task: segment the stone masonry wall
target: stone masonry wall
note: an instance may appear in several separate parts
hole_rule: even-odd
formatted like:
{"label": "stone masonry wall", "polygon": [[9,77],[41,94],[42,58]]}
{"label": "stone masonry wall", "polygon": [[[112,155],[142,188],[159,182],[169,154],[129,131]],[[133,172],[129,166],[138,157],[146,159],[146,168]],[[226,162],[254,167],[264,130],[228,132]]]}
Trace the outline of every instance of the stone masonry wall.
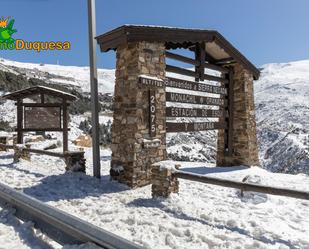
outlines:
{"label": "stone masonry wall", "polygon": [[218,137],[217,166],[226,166],[241,165],[254,166],[259,165],[258,152],[255,115],[253,85],[253,77],[251,73],[240,65],[236,64],[234,67],[234,102],[233,125],[233,151],[231,156],[225,155],[224,148],[224,131],[219,129]]}
{"label": "stone masonry wall", "polygon": [[156,121],[156,136],[152,139],[157,139],[161,142],[158,148],[148,148],[144,145],[145,141],[151,141],[149,134],[149,86],[139,86],[138,81],[139,75],[146,75],[164,79],[165,73],[165,47],[163,43],[155,43],[139,42],[137,43],[130,43],[117,48],[116,83],[115,85],[114,118],[112,129],[112,157],[110,174],[113,179],[126,184],[131,187],[143,186],[151,183],[151,165],[156,162],[166,159],[166,142],[165,119],[165,88],[154,88],[156,91],[156,106],[157,110]]}
{"label": "stone masonry wall", "polygon": [[152,197],[154,198],[158,197],[162,197],[166,198],[170,196],[171,193],[178,193],[179,191],[179,182],[177,178],[173,175],[173,169],[171,168],[165,167],[161,167],[158,163],[158,165],[154,164],[152,167]]}
{"label": "stone masonry wall", "polygon": [[2,145],[7,145],[8,141],[8,137],[4,136],[0,136],[0,146],[0,151],[7,151],[7,148],[5,146],[1,146]]}

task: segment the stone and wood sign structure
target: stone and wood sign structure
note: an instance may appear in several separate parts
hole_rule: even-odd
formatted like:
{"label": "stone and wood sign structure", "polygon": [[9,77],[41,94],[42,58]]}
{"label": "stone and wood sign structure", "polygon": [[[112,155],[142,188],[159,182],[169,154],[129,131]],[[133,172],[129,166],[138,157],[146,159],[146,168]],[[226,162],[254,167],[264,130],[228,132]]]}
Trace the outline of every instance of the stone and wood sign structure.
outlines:
{"label": "stone and wood sign structure", "polygon": [[[16,162],[21,158],[30,160],[30,153],[35,153],[52,156],[63,158],[66,164],[66,170],[71,171],[81,171],[85,172],[85,166],[84,151],[69,151],[68,146],[68,119],[69,121],[68,109],[69,103],[77,99],[74,95],[54,89],[42,86],[36,86],[21,90],[2,96],[2,98],[16,101],[17,111],[17,145],[10,146],[5,143],[1,144],[0,148],[13,148],[15,152],[14,157]],[[32,149],[23,144],[23,134],[26,132],[63,132],[63,153]],[[23,101],[28,98],[37,99],[40,101],[35,103]]]}
{"label": "stone and wood sign structure", "polygon": [[[125,25],[101,35],[96,38],[102,52],[116,50],[117,55],[114,109],[114,121],[112,129],[112,158],[110,174],[112,178],[133,187],[142,186],[151,183],[152,165],[167,158],[166,147],[166,132],[192,132],[210,130],[218,130],[217,166],[249,165],[247,166],[259,165],[256,132],[253,90],[253,81],[259,77],[259,70],[234,47],[217,31],[148,26]],[[192,52],[192,57],[185,56],[171,51],[176,49],[184,49]],[[182,68],[177,65],[167,64],[170,60],[188,64],[188,68]],[[198,117],[198,121],[191,120]],[[193,66],[194,70],[187,69]]]}
{"label": "stone and wood sign structure", "polygon": [[[42,86],[36,86],[21,90],[2,96],[2,98],[16,101],[17,111],[17,144],[23,144],[23,133],[33,131],[39,132],[52,131],[63,132],[63,152],[68,151],[68,107],[71,101],[73,101],[77,98],[74,95],[54,89]],[[34,98],[35,96],[39,97],[39,103],[25,103],[23,99],[30,98]],[[47,97],[54,99],[57,101],[49,102],[45,101]]]}

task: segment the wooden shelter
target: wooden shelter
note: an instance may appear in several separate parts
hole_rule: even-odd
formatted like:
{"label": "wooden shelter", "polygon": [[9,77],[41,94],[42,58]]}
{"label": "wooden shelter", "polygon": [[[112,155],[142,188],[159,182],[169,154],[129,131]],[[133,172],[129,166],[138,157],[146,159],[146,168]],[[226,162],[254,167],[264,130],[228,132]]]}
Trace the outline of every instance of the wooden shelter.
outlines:
{"label": "wooden shelter", "polygon": [[[182,56],[169,53],[165,56],[188,63],[196,66],[196,72],[203,80],[203,75],[199,73],[202,72],[204,68],[207,68],[221,71],[220,67],[228,66],[236,62],[241,64],[252,73],[255,79],[258,79],[260,74],[259,70],[244,56],[228,41],[217,31],[213,30],[174,28],[176,27],[153,26],[131,25],[124,25],[97,37],[96,38],[100,46],[102,52],[106,52],[110,50],[115,50],[120,46],[130,43],[143,41],[150,42],[164,42],[166,50],[181,48],[188,49],[195,52],[195,59],[186,58]],[[173,68],[167,68],[166,71],[173,70]]]}
{"label": "wooden shelter", "polygon": [[[70,102],[76,99],[74,95],[44,86],[36,86],[21,90],[2,96],[2,98],[16,101],[17,111],[17,144],[23,144],[23,133],[33,131],[52,131],[63,132],[63,152],[68,152],[68,113],[67,109]],[[24,102],[24,99],[29,98],[34,98],[39,97],[39,103],[29,103]],[[52,101],[47,101],[47,99],[52,99]]]}
{"label": "wooden shelter", "polygon": [[[124,25],[101,35],[96,38],[102,52],[113,50],[117,53],[114,113],[113,121],[111,176],[115,179],[134,187],[151,183],[151,169],[154,162],[161,161],[167,159],[166,144],[166,133],[185,132],[196,132],[210,130],[218,130],[217,151],[217,166],[259,165],[257,144],[254,106],[253,81],[259,78],[260,73],[258,69],[228,41],[218,32],[213,30],[191,29],[168,27],[133,25]],[[181,67],[183,63],[189,65]]]}

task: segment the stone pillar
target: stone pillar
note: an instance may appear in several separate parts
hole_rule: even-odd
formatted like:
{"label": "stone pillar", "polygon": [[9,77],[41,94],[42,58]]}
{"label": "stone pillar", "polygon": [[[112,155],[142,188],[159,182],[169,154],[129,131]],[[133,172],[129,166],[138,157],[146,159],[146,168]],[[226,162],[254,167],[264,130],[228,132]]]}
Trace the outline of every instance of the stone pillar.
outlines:
{"label": "stone pillar", "polygon": [[179,182],[177,178],[171,173],[173,173],[173,169],[160,166],[161,165],[153,165],[152,168],[152,197],[154,198],[158,197],[162,197],[166,198],[170,196],[171,193],[178,193],[179,191]]}
{"label": "stone pillar", "polygon": [[230,156],[224,150],[224,137],[225,135],[223,130],[219,130],[218,135],[217,162],[217,166],[232,166],[237,165],[258,166],[259,164],[256,128],[253,83],[253,75],[247,70],[237,63],[233,68],[234,74],[233,82],[234,96],[233,127],[233,150]]}
{"label": "stone pillar", "polygon": [[29,161],[31,160],[30,152],[27,150],[25,150],[30,148],[30,145],[29,145],[18,144],[14,146],[14,154],[13,159],[14,163],[16,163],[20,161],[20,159],[26,160]]}
{"label": "stone pillar", "polygon": [[76,152],[64,152],[64,156],[66,167],[66,171],[77,172],[85,172],[86,170],[86,160],[84,157],[84,153],[86,152],[80,151]]}
{"label": "stone pillar", "polygon": [[[6,136],[0,136],[0,151],[7,151],[7,148],[3,145],[7,145],[8,143],[8,137]],[[1,146],[2,145],[4,146]]]}
{"label": "stone pillar", "polygon": [[[127,45],[118,46],[117,53],[116,77],[113,122],[112,131],[112,157],[110,174],[112,178],[133,188],[150,184],[151,178],[151,165],[156,162],[166,159],[166,142],[165,119],[165,88],[153,88],[156,92],[156,107],[157,111],[156,120],[156,136],[151,138],[149,134],[149,86],[139,85],[138,81],[139,75],[145,75],[163,79],[165,75],[165,47],[163,43],[134,42]],[[157,146],[145,146],[145,142],[158,141]]]}

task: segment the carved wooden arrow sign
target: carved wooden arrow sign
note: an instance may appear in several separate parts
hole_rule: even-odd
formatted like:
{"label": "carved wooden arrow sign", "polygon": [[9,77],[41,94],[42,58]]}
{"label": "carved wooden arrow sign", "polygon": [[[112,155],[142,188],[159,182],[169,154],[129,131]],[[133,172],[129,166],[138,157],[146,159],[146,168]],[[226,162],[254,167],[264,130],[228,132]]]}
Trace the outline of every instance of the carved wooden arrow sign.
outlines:
{"label": "carved wooden arrow sign", "polygon": [[190,108],[172,107],[166,107],[166,116],[169,117],[204,117],[215,118],[220,117],[223,115],[223,111],[221,110],[200,109],[196,108]]}
{"label": "carved wooden arrow sign", "polygon": [[166,125],[166,131],[169,132],[191,132],[202,131],[218,129],[224,129],[225,127],[225,123],[223,122],[206,122],[186,123],[177,123],[167,122]]}
{"label": "carved wooden arrow sign", "polygon": [[210,97],[202,96],[187,94],[175,93],[167,92],[166,95],[166,101],[172,102],[185,103],[192,104],[209,105],[224,106],[225,102],[224,99],[218,98],[214,98]]}

